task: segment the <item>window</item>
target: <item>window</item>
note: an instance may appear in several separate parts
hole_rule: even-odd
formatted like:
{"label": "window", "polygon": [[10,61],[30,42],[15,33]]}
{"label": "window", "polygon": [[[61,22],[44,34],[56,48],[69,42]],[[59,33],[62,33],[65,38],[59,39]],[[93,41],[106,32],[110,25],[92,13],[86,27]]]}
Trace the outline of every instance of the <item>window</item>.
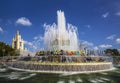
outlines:
{"label": "window", "polygon": [[22,42],[20,42],[20,47],[22,47]]}

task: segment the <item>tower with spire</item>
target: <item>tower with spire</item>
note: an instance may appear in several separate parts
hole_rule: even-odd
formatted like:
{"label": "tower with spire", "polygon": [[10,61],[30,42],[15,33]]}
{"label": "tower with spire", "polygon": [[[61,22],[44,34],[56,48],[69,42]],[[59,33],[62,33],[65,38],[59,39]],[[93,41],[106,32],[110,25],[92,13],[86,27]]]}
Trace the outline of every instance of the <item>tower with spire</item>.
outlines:
{"label": "tower with spire", "polygon": [[21,53],[23,50],[24,52],[24,41],[21,37],[19,30],[17,30],[17,32],[15,36],[12,41],[12,48],[13,48],[17,50]]}

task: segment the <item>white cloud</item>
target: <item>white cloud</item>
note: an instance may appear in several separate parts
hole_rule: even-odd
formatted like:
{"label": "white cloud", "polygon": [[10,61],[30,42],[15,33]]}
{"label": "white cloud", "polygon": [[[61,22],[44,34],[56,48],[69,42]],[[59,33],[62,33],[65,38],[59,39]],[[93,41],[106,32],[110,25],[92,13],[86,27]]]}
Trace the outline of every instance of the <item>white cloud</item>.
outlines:
{"label": "white cloud", "polygon": [[20,18],[18,18],[16,22],[18,24],[20,24],[26,26],[31,26],[32,24],[28,18],[22,17]]}
{"label": "white cloud", "polygon": [[42,41],[43,43],[44,37],[39,35],[37,37],[36,35],[33,39],[35,40],[33,42],[37,48],[40,48]]}
{"label": "white cloud", "polygon": [[118,13],[115,13],[115,15],[120,16],[120,12],[116,12]]}
{"label": "white cloud", "polygon": [[30,51],[34,51],[38,48],[33,44],[33,42],[24,41],[25,43],[26,48]]}
{"label": "white cloud", "polygon": [[109,16],[109,12],[106,13],[102,15],[103,18],[107,18]]}
{"label": "white cloud", "polygon": [[106,44],[102,44],[104,45],[99,45],[100,48],[106,48],[104,49],[111,48],[112,48],[112,45]]}
{"label": "white cloud", "polygon": [[112,35],[107,37],[106,39],[112,40],[117,36],[114,34]]}
{"label": "white cloud", "polygon": [[41,49],[41,43],[42,43],[44,38],[41,36],[39,35],[34,37],[32,42],[24,41],[25,43],[26,48],[30,51],[35,51],[33,52],[38,51]]}
{"label": "white cloud", "polygon": [[120,38],[117,38],[116,41],[117,44],[120,44]]}
{"label": "white cloud", "polygon": [[32,39],[42,41],[44,38],[43,37],[39,35],[40,36],[36,36]]}
{"label": "white cloud", "polygon": [[0,33],[3,33],[3,30],[1,26],[0,29]]}
{"label": "white cloud", "polygon": [[93,43],[87,41],[83,41],[82,44],[82,45],[87,46],[93,46]]}
{"label": "white cloud", "polygon": [[34,45],[31,43],[33,42],[24,41],[24,43],[30,46]]}
{"label": "white cloud", "polygon": [[95,50],[99,50],[100,49],[96,46],[92,48]]}

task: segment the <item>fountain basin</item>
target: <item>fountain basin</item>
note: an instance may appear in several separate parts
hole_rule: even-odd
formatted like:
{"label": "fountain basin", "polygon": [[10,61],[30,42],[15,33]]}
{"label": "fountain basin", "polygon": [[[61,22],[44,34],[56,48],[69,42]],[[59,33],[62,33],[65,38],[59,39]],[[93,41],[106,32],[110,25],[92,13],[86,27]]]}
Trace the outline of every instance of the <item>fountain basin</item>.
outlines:
{"label": "fountain basin", "polygon": [[48,63],[44,62],[46,63],[36,62],[11,62],[13,63],[9,63],[9,68],[11,69],[23,71],[35,72],[39,72],[54,73],[76,73],[74,72],[79,73],[87,73],[98,72],[107,71],[113,69],[112,62],[98,62],[82,63],[50,63],[50,62]]}

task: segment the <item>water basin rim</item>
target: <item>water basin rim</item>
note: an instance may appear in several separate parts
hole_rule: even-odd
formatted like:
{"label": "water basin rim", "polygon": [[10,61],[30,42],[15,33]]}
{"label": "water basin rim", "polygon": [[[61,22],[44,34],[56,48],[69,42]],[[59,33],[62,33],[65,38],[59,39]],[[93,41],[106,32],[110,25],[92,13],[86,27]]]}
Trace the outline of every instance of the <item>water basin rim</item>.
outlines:
{"label": "water basin rim", "polygon": [[57,74],[55,73],[62,74],[83,74],[96,73],[105,72],[115,70],[117,68],[114,67],[110,69],[101,70],[91,71],[80,71],[82,72],[78,71],[80,72],[76,71],[72,72],[74,71],[65,72],[67,71],[43,71],[39,70],[35,71],[37,70],[32,70],[22,69],[18,68],[8,67],[10,69],[20,71],[30,72],[41,73],[53,73]]}

